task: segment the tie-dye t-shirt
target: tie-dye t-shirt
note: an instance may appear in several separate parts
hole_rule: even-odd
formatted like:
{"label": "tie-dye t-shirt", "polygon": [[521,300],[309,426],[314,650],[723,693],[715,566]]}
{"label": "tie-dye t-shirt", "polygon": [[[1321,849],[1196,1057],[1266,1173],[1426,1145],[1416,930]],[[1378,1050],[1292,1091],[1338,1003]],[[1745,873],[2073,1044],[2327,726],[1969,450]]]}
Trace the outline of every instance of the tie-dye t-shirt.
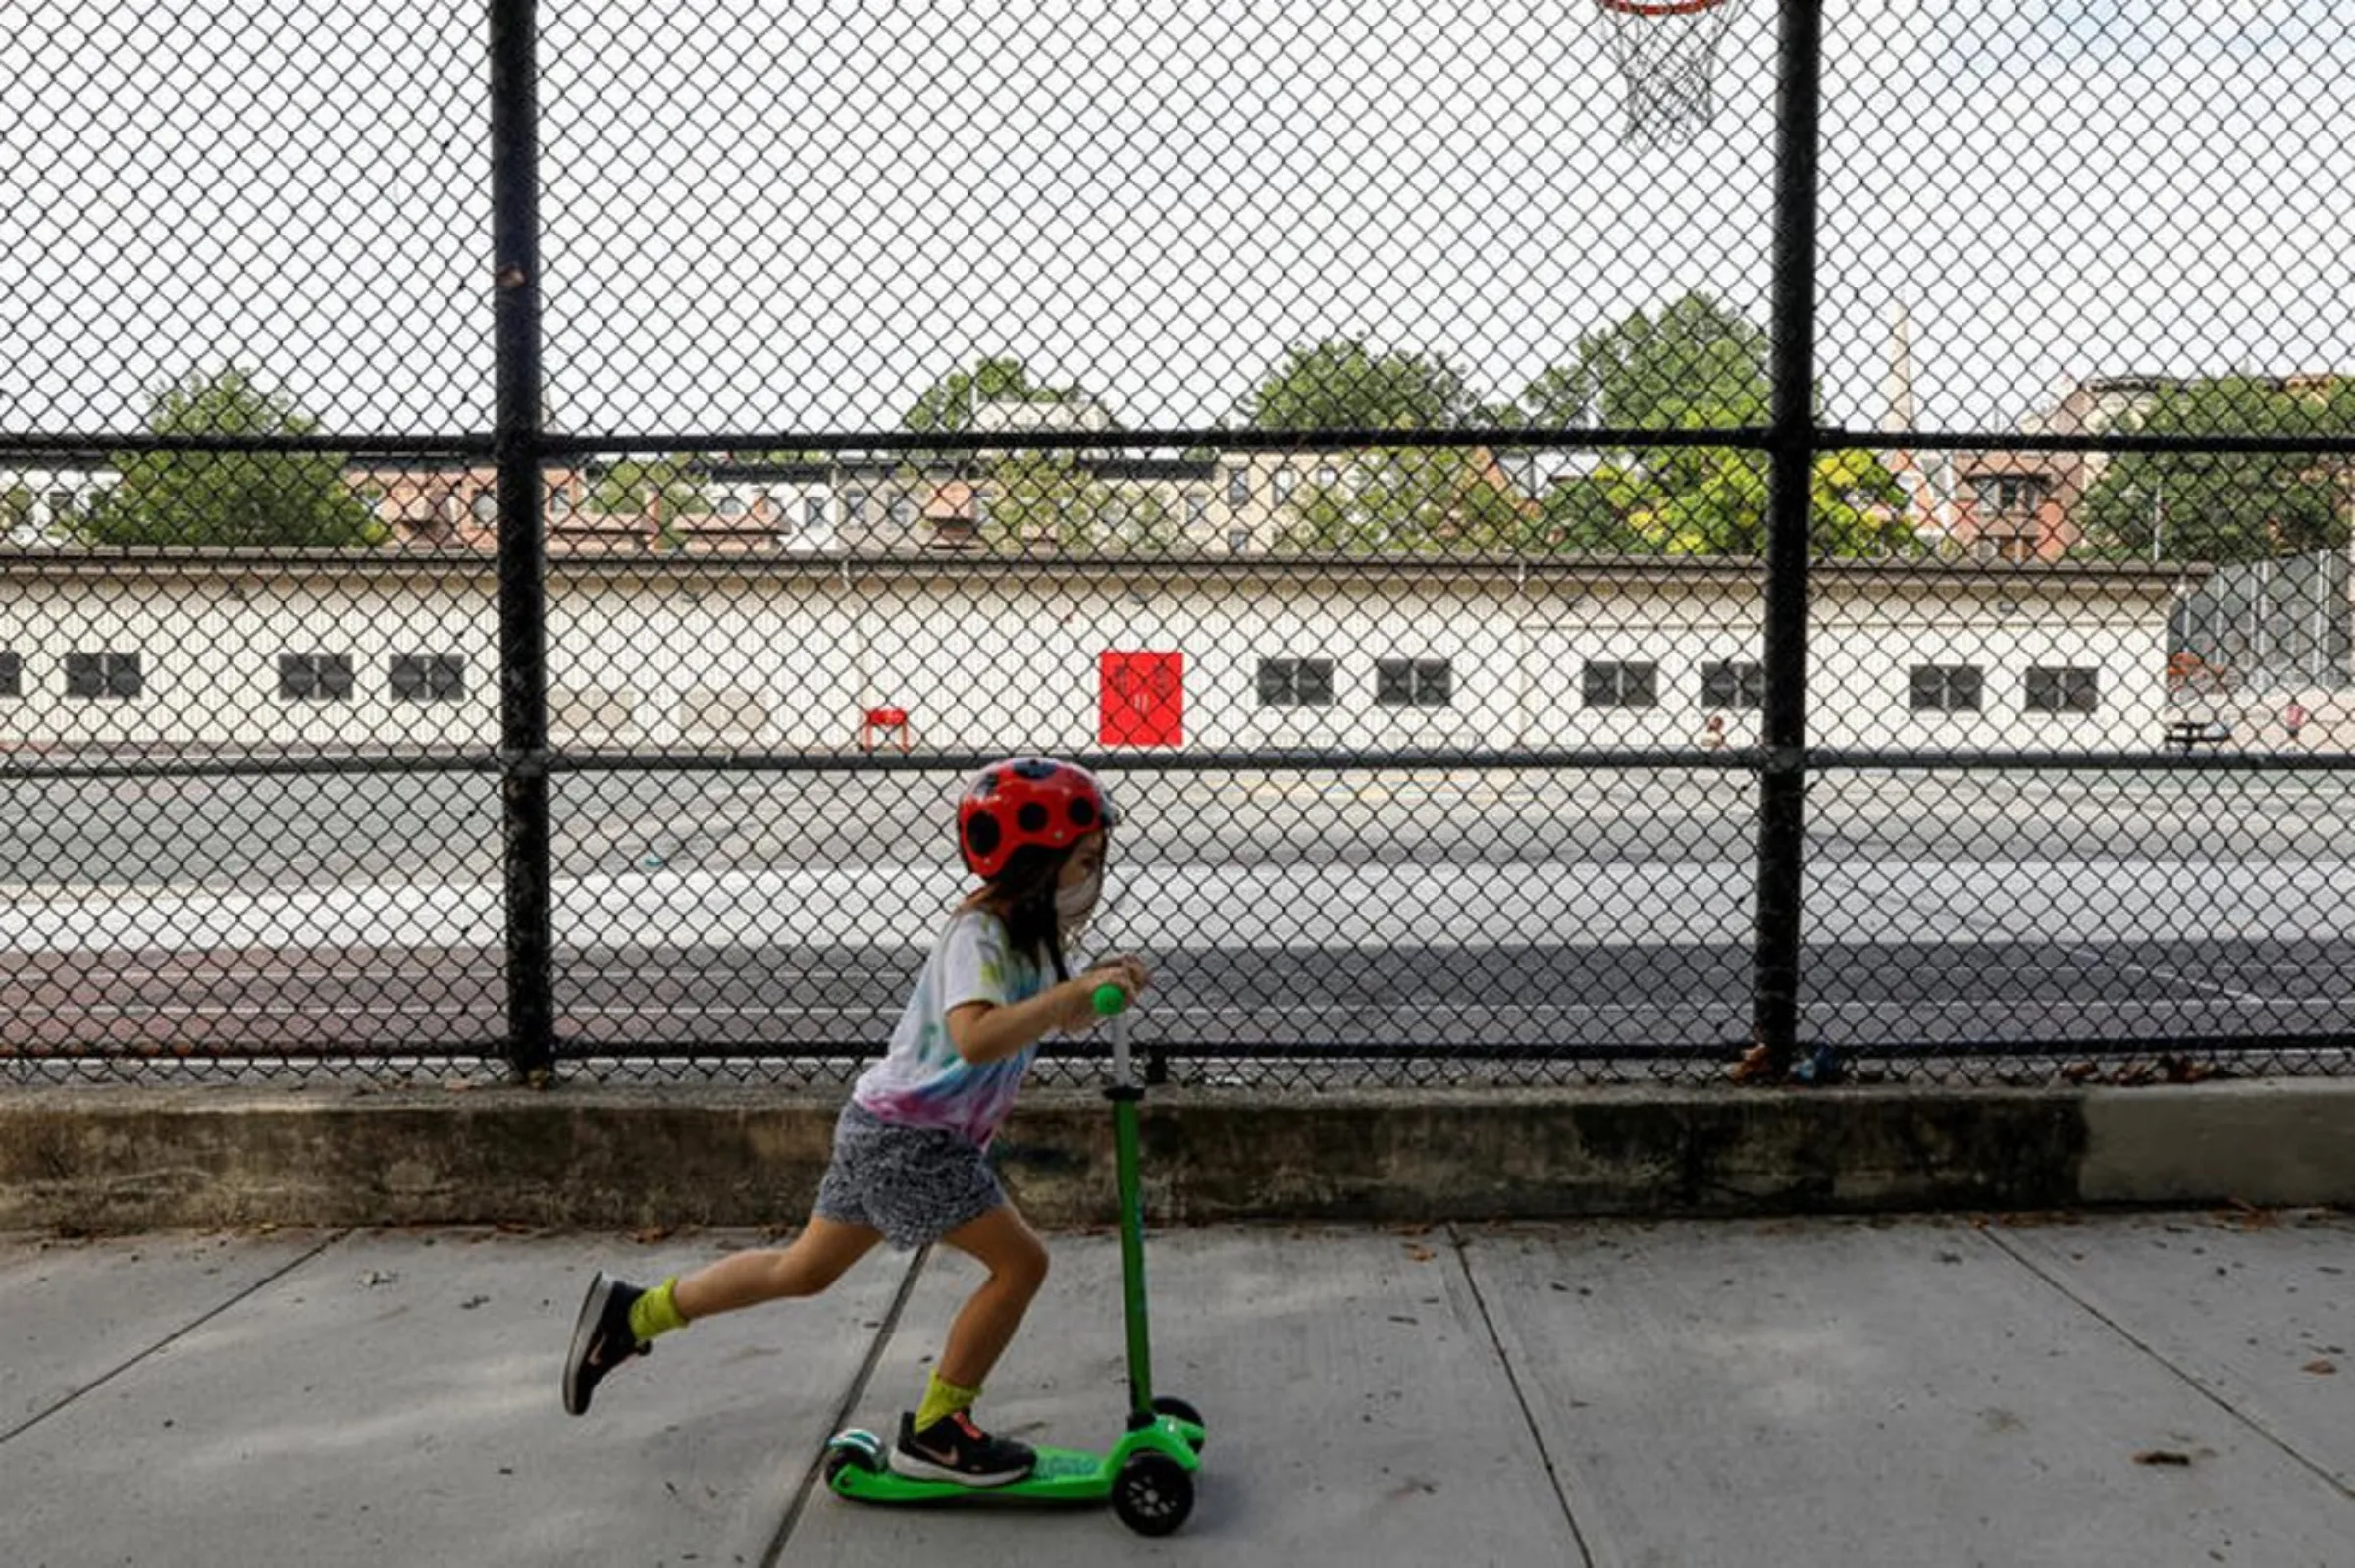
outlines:
{"label": "tie-dye t-shirt", "polygon": [[1004,1059],[984,1064],[965,1063],[949,1038],[945,1019],[954,1008],[973,1001],[1005,1006],[1036,995],[1044,986],[1040,966],[1029,956],[1013,951],[1003,921],[985,910],[969,909],[955,914],[927,960],[883,1058],[864,1072],[852,1092],[856,1103],[877,1117],[899,1124],[951,1130],[985,1148],[1011,1107],[1036,1050],[1035,1044]]}

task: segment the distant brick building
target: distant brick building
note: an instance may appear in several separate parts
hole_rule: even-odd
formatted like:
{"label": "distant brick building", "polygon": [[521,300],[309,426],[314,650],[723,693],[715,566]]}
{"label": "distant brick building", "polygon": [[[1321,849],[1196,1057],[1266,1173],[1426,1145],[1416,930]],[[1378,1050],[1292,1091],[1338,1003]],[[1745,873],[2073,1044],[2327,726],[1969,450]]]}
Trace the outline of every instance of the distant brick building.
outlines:
{"label": "distant brick building", "polygon": [[[2109,466],[2111,454],[2100,452],[2055,452],[1992,448],[1955,454],[1950,494],[1942,510],[1924,517],[1925,531],[1973,556],[2015,561],[2058,560],[2072,553],[2084,540],[2081,507]],[[2192,385],[2195,379],[2147,375],[2120,375],[2082,379],[2062,386],[2049,403],[2020,423],[2024,435],[2088,436],[2133,429],[2160,392]],[[2277,391],[2322,395],[2343,379],[2330,372],[2262,379]]]}

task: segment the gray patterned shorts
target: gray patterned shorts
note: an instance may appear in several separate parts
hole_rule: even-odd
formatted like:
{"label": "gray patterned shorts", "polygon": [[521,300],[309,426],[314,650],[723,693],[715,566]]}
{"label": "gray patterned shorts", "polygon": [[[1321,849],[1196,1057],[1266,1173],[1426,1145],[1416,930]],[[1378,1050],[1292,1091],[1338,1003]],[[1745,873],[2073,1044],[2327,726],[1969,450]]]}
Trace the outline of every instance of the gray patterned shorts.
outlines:
{"label": "gray patterned shorts", "polygon": [[983,1150],[952,1131],[900,1125],[880,1119],[854,1102],[847,1103],[837,1121],[831,1158],[813,1205],[814,1213],[833,1222],[873,1228],[894,1247],[905,1250],[929,1242],[1007,1203],[1007,1196]]}

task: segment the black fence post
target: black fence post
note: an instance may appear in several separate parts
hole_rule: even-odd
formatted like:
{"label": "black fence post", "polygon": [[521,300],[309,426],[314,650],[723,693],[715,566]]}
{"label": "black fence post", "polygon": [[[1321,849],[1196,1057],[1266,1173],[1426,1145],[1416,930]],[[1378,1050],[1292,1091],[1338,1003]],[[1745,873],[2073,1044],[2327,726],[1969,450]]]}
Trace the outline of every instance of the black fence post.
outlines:
{"label": "black fence post", "polygon": [[1817,157],[1820,100],[1821,0],[1783,0],[1780,10],[1778,113],[1771,339],[1772,382],[1762,663],[1764,763],[1761,778],[1753,993],[1753,1042],[1769,1074],[1787,1071],[1795,1051],[1798,1027],[1805,818],[1811,475],[1816,449],[1814,374]]}
{"label": "black fence post", "polygon": [[516,1076],[543,1079],[553,1062],[551,838],[547,753],[540,287],[538,283],[537,0],[490,0],[492,186],[494,248],[500,729],[508,1057]]}

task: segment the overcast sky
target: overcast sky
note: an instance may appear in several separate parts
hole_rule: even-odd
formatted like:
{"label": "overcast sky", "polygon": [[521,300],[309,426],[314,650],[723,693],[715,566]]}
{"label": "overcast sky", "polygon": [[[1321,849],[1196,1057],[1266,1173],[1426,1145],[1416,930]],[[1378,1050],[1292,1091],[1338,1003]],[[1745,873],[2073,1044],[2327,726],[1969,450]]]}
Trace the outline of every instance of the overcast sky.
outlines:
{"label": "overcast sky", "polygon": [[[662,5],[542,4],[548,373],[556,420],[572,431],[850,431],[892,424],[931,377],[988,351],[1020,354],[1047,381],[1085,385],[1133,426],[1224,421],[1287,345],[1338,334],[1447,356],[1486,393],[1514,393],[1595,328],[1697,287],[1767,319],[1775,14],[1767,0],[1744,0],[1727,32],[1714,124],[1689,146],[1663,153],[1621,145],[1622,91],[1593,1],[1436,0],[1343,8],[1220,0],[974,6],[881,0],[678,0]],[[1835,419],[1877,423],[1893,309],[1910,310],[1922,425],[2015,425],[2066,375],[2355,369],[2353,0],[1832,0],[1827,11],[1819,290],[1821,370]],[[335,430],[398,433],[487,429],[491,410],[487,143],[481,1],[165,0],[173,6],[0,2],[0,430],[130,428],[160,378],[232,360],[260,370]]]}

